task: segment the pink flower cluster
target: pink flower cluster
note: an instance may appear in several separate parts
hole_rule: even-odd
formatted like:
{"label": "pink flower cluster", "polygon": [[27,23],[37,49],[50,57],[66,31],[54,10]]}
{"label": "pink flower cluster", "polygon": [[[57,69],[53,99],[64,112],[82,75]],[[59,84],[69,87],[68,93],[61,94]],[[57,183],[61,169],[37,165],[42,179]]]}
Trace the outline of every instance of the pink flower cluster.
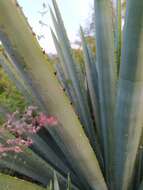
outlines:
{"label": "pink flower cluster", "polygon": [[29,135],[27,134],[36,134],[39,130],[47,125],[53,126],[58,124],[58,122],[56,118],[52,116],[48,116],[43,113],[39,112],[41,113],[38,112],[37,107],[31,106],[30,106],[25,110],[26,111],[22,114],[17,111],[7,116],[7,121],[4,123],[3,128],[0,129],[0,133],[1,137],[3,135],[4,137],[5,132],[8,132],[14,136],[14,138],[12,139],[5,140],[5,144],[0,144],[0,153],[14,152],[17,153],[23,152],[23,150],[27,147],[31,146],[33,143],[32,139],[28,138],[30,137],[24,137]]}
{"label": "pink flower cluster", "polygon": [[51,125],[51,126],[59,124],[58,123],[58,122],[56,118],[52,116],[48,117],[44,114],[42,112],[39,116],[38,121],[40,126]]}

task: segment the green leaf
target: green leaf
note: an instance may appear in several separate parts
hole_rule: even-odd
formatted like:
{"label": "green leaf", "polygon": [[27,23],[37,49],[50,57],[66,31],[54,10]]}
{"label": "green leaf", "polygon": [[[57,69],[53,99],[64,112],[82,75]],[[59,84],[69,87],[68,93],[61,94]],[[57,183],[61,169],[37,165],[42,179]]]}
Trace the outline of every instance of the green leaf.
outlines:
{"label": "green leaf", "polygon": [[60,190],[60,189],[57,177],[55,170],[54,172],[54,190]]}
{"label": "green leaf", "polygon": [[[72,84],[72,81],[70,80],[67,67],[65,63],[66,62],[64,56],[62,52],[61,47],[59,43],[57,38],[52,29],[51,28],[51,32],[55,46],[60,60],[60,64],[63,71],[64,76],[65,80],[66,86],[65,86],[68,93],[71,98],[71,100],[73,103],[78,113],[80,113],[80,109],[79,111],[77,104],[76,97]],[[54,17],[53,18],[54,20]]]}
{"label": "green leaf", "polygon": [[22,93],[28,102],[31,105],[36,103],[41,109],[45,110],[45,106],[44,106],[40,96],[31,85],[29,80],[23,70],[22,72],[13,61],[4,50],[0,52],[0,64],[8,75],[9,77],[16,86],[18,90]]}
{"label": "green leaf", "polygon": [[[44,160],[31,150],[28,148],[22,152],[17,154],[18,153],[10,153],[12,152],[6,153],[3,157],[3,154],[0,160],[0,166],[19,173],[27,176],[43,184],[43,185],[47,185],[50,180],[52,179],[53,175],[53,168]],[[66,179],[63,177],[57,172],[57,177],[58,175],[59,183],[63,186],[61,187],[66,187]],[[15,138],[10,134],[8,133],[3,135],[5,136],[0,138],[0,143],[5,144],[6,142],[7,137],[8,139],[12,137]]]}
{"label": "green leaf", "polygon": [[95,146],[94,128],[89,109],[86,95],[85,91],[81,85],[80,80],[77,74],[76,63],[72,55],[72,53],[68,38],[64,26],[59,9],[58,8],[56,1],[53,1],[52,0],[55,11],[56,17],[55,16],[51,9],[50,10],[52,18],[56,31],[60,45],[63,56],[65,61],[64,62],[66,66],[65,65],[65,69],[67,69],[67,71],[69,78],[72,82],[73,91],[75,95],[76,99],[76,103],[78,107],[77,110],[79,110],[79,116],[85,129],[85,131],[93,147]]}
{"label": "green leaf", "polygon": [[67,190],[71,190],[71,183],[70,174],[68,174],[67,186]]}
{"label": "green leaf", "polygon": [[128,189],[131,182],[136,157],[142,131],[143,116],[143,73],[142,75],[143,66],[142,62],[143,58],[143,42],[142,44],[143,36],[143,1],[137,1],[131,0],[127,2],[127,8],[125,24],[124,29],[122,55],[122,59],[119,78],[118,91],[117,102],[115,114],[115,136],[114,134],[115,142],[115,151],[116,149],[114,167],[115,177],[114,181],[116,190],[123,189]]}
{"label": "green leaf", "polygon": [[3,68],[4,70],[8,75],[11,81],[15,84],[17,88],[24,96],[31,105],[33,104],[32,97],[27,88],[22,80],[18,75],[10,62],[11,61],[7,59],[9,58],[6,58],[0,51],[0,64]]}
{"label": "green leaf", "polygon": [[[93,151],[78,119],[68,99],[65,95],[60,86],[54,74],[54,71],[51,65],[47,60],[47,57],[42,52],[28,25],[26,20],[21,12],[13,0],[6,1],[2,0],[0,2],[0,32],[1,40],[12,59],[13,57],[16,59],[19,66],[26,65],[26,72],[35,88],[40,94],[49,113],[58,119],[59,125],[55,126],[49,126],[48,129],[52,135],[54,129],[58,133],[57,137],[53,136],[56,142],[56,140],[60,139],[61,144],[65,144],[64,145],[66,152],[63,151],[66,157],[69,161],[71,165],[74,169],[76,173],[82,180],[82,182],[93,189],[101,189],[106,190],[107,188],[102,174],[98,163],[95,155]],[[62,151],[63,146],[59,145]]]}
{"label": "green leaf", "polygon": [[[96,125],[97,134],[96,137],[97,145],[99,142],[102,143],[102,137],[100,127],[101,126],[99,106],[99,90],[97,85],[98,83],[98,79],[96,67],[92,54],[86,42],[82,28],[81,29],[81,33],[82,43],[84,54],[85,63],[85,67],[87,82],[88,87],[92,105],[93,113]],[[103,169],[103,159],[101,153],[101,149],[100,151],[98,147],[96,147],[96,154],[100,164],[102,167]]]}
{"label": "green leaf", "polygon": [[117,65],[117,71],[119,74],[119,70],[121,61],[121,54],[122,38],[122,18],[121,11],[122,13],[121,6],[121,0],[116,0],[116,21],[115,36],[115,53]]}
{"label": "green leaf", "polygon": [[97,71],[95,66],[93,71],[93,69],[92,65],[95,64],[93,59],[91,58],[89,54],[89,50],[86,42],[82,28],[81,27],[81,32],[82,44],[84,53],[85,65],[86,74],[88,86],[91,99],[93,111],[95,120],[98,133],[99,135],[100,131],[99,127],[100,129],[99,125],[100,127],[99,120],[100,116],[98,115],[100,114],[98,109],[99,107],[98,92],[99,94],[98,90],[98,86],[96,89],[95,85],[95,81],[96,83],[98,79],[97,76]]}
{"label": "green leaf", "polygon": [[143,180],[142,183],[141,182],[140,186],[138,190],[143,190]]}
{"label": "green leaf", "polygon": [[114,32],[113,34],[114,27],[113,29],[112,14],[111,1],[107,0],[94,0],[95,4],[96,32],[96,49],[97,67],[99,86],[100,109],[101,121],[101,128],[103,144],[104,152],[104,160],[105,164],[106,178],[109,184],[110,173],[109,170],[111,170],[113,149],[112,148],[113,144],[112,140],[113,132],[114,107],[115,106],[116,86],[116,69],[114,51],[115,53],[114,44]]}
{"label": "green leaf", "polygon": [[47,189],[52,190],[53,190],[53,184],[51,179],[49,186],[49,189],[47,186]]}

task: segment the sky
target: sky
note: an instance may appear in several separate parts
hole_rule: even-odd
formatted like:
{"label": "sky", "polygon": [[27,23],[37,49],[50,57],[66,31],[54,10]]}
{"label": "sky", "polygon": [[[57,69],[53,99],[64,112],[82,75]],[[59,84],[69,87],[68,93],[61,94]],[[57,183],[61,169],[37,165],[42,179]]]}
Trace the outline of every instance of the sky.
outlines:
{"label": "sky", "polygon": [[[34,32],[39,36],[44,35],[44,38],[41,38],[39,41],[40,44],[47,53],[56,53],[52,38],[50,33],[49,26],[53,27],[49,11],[43,16],[39,13],[48,10],[48,8],[43,8],[43,3],[44,3],[48,6],[49,3],[51,6],[51,0],[18,0],[18,1],[24,12],[24,13],[28,19],[29,24],[32,26]],[[62,15],[67,31],[70,41],[73,43],[78,37],[79,26],[81,25],[84,27],[88,22],[91,12],[93,5],[93,0],[57,0],[57,2],[61,11]],[[40,20],[47,25],[44,25],[44,26],[39,23],[39,19]]]}

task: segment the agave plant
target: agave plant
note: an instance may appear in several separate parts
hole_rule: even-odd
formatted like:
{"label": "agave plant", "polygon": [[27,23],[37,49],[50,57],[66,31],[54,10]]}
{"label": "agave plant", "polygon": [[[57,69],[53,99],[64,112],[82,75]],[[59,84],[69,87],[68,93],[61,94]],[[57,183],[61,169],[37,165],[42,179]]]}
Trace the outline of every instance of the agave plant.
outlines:
{"label": "agave plant", "polygon": [[[143,42],[143,1],[139,0],[127,0],[126,5],[126,12],[124,30],[121,29],[121,0],[116,0],[116,6],[109,0],[95,0],[95,16],[96,32],[95,36],[96,46],[96,57],[92,52],[86,41],[83,31],[81,27],[81,37],[85,62],[85,77],[77,67],[67,35],[58,6],[55,0],[52,0],[54,10],[50,8],[51,14],[55,28],[56,35],[51,28],[51,31],[60,61],[57,70],[62,76],[62,86],[65,90],[61,87],[51,63],[48,62],[47,57],[42,51],[21,10],[18,4],[15,0],[0,0],[0,38],[7,56],[3,54],[0,56],[1,64],[15,82],[18,88],[22,91],[29,101],[33,100],[43,112],[52,115],[58,119],[58,125],[53,127],[47,126],[41,133],[35,134],[33,148],[27,148],[24,152],[16,155],[13,160],[13,155],[9,154],[0,161],[0,168],[10,168],[14,171],[29,177],[39,182],[45,186],[49,184],[53,174],[53,170],[58,171],[54,175],[54,186],[55,190],[59,189],[100,190],[126,190],[143,189],[143,174],[142,170],[143,166],[142,134],[143,112],[143,104],[142,100],[143,92],[142,76]],[[67,175],[70,174],[71,183],[67,186]],[[52,185],[50,185],[49,189],[53,189]]]}

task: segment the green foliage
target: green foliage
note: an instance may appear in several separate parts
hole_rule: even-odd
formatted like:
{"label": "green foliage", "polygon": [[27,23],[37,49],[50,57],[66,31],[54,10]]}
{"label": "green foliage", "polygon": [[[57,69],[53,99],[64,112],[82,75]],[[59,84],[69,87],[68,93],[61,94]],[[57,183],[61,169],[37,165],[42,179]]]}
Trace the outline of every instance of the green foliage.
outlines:
{"label": "green foliage", "polygon": [[25,100],[21,93],[19,92],[18,91],[15,86],[9,79],[8,77],[4,72],[2,68],[0,68],[0,105],[5,105],[3,106],[11,112],[15,111],[17,108],[21,110],[23,110],[25,108],[26,104]]}
{"label": "green foliage", "polygon": [[[27,104],[25,99],[21,93],[17,90],[14,84],[10,81],[8,77],[5,73],[1,67],[0,68],[0,103],[1,107],[0,118],[0,123],[3,123],[5,119],[4,116],[4,114],[6,114],[6,112],[14,112],[16,110],[24,110],[24,109]],[[2,110],[4,110],[5,113],[2,113],[3,112]]]}
{"label": "green foliage", "polygon": [[73,55],[77,61],[77,63],[82,64],[83,66],[84,62],[83,55],[83,51],[80,49],[72,49],[73,53]]}

